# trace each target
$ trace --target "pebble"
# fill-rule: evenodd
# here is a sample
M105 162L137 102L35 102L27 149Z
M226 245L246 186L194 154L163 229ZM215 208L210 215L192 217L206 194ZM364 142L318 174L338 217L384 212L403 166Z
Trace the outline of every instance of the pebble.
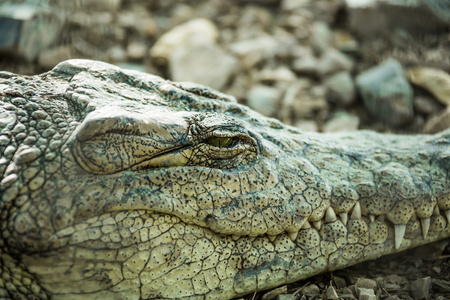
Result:
M347 286L346 281L345 279L339 276L335 276L337 275L333 276L333 279L335 284L338 289L339 289L343 288Z
M309 284L301 289L301 292L303 295L311 297L316 296L318 295L320 291L318 286L314 284Z
M361 300L377 300L377 296L374 294L374 290L373 289L359 288L357 289L358 295L358 299Z
M413 107L412 100L413 92L411 87L405 77L402 67L398 61L391 59L382 64L374 67L360 74L356 78L356 83L364 102L365 107L374 115L388 124L395 126L402 125L409 122L413 119Z
M312 53L308 53L308 54L300 56L293 61L293 65L292 66L293 70L299 73L315 77L319 74L318 65L318 60Z
M190 81L205 85L217 90L222 90L232 74L236 71L238 62L236 58L222 50L219 46L210 44L200 44L198 45L182 47L173 52L169 60L169 68L172 80L177 81Z
M169 60L173 53L176 49L185 48L193 45L202 44L214 44L217 42L219 35L219 31L215 24L208 19L200 18L182 24L175 27L165 33L158 39L150 50L150 56L155 59Z
M424 277L426 278L421 278L416 280L412 282L411 283L410 287L412 295L413 295L414 299L423 299L428 297L430 293L431 279L430 277Z
M428 133L432 134L435 133L440 132L448 128L450 128L450 106L448 106L443 112L430 118L425 124L423 131L424 133Z
M335 113L333 117L328 121L326 123L323 128L323 132L334 132L353 131L357 130L360 122L359 117L350 114L342 111L343 112L339 112Z
M336 291L333 286L329 286L327 289L326 294L327 299L332 300L338 299L339 297Z
M340 71L350 71L353 69L354 63L351 59L344 54L338 50L333 48L328 48L319 59L317 69L318 67L318 73L322 76L334 73Z
M356 289L361 288L371 289L375 289L377 286L377 284L375 280L364 278L359 278L356 283Z
M333 37L333 46L337 49L344 53L354 54L358 53L360 48L359 43L349 32L340 30L338 30L334 32Z
M351 76L349 72L339 72L325 79L324 84L327 89L327 99L331 102L336 103L341 106L346 106L350 104L354 101L356 92L355 85Z
M437 98L442 104L446 105L450 105L450 75L446 72L439 69L435 69L426 67L417 67L413 68L410 68L405 71L406 76L410 82L423 88L427 90Z
M416 95L418 96L414 96L413 102L414 110L418 112L419 113L426 115L431 115L439 113L443 108L442 104L441 104L430 96Z
M312 48L317 55L320 55L326 51L330 46L331 45L333 36L331 31L328 25L324 22L318 21L313 24L311 30L311 34L310 43Z
M262 85L257 85L250 89L250 90L247 94L247 105L251 108L266 116L273 116L278 108L278 102L280 98L281 94L280 90L273 87Z
M114 46L109 49L108 50L108 56L110 60L114 63L122 62L126 61L127 57L127 53L122 47L118 46Z
M134 60L143 60L147 52L147 47L145 43L136 41L134 41L128 44L126 52L129 59Z

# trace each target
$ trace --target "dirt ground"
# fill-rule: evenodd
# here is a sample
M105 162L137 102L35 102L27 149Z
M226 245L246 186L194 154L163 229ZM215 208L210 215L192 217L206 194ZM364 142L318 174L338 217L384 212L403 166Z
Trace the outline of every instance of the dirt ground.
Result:
M450 126L447 104L438 100L432 92L412 83L413 109L410 117L400 124L384 120L381 112L369 111L355 82L359 74L389 59L396 59L404 69L420 66L450 73L450 34L448 25L422 31L420 27L387 27L378 30L371 20L364 24L355 12L346 6L344 0L216 0L202 1L180 0L154 1L134 0L91 0L67 1L48 0L51 9L61 20L58 37L52 44L28 60L21 54L25 49L0 53L0 70L24 74L37 74L49 70L60 61L71 58L85 58L106 61L120 66L149 72L166 78L198 81L205 80L201 75L211 71L211 66L199 60L194 71L179 58L184 56L196 58L196 45L178 42L177 47L190 50L175 55L168 50L157 55L151 51L165 34L176 26L183 27L187 22L201 18L209 20L219 35L208 42L207 55L230 58L215 70L220 81L216 88L223 92L234 95L239 101L263 113L304 130L325 131L370 129L382 132L408 133L422 133L433 122ZM412 288L422 288L431 282L429 292L424 294L426 299L450 299L450 246L445 242L360 264L347 269L324 274L292 284L272 295L265 292L250 294L245 299L333 299L332 286L340 299L373 299L358 294L355 289L363 284L374 291L376 299L414 299ZM350 79L347 90L331 85L337 73ZM408 17L409 9L395 13ZM381 12L388 19L390 14Z

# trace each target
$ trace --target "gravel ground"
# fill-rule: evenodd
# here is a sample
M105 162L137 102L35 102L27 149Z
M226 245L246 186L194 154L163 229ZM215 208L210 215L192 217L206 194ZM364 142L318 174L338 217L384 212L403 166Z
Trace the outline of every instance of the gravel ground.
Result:
M370 129L382 132L408 133L437 132L450 127L450 41L448 7L438 7L437 1L424 1L434 5L432 9L395 6L379 7L363 11L359 8L346 6L345 0L213 0L205 1L171 0L159 1L129 0L93 0L63 1L49 0L51 9L63 25L46 24L46 19L35 28L60 32L52 45L35 54L29 52L31 48L21 48L0 54L0 70L26 74L36 74L49 70L62 60L73 58L85 58L106 61L120 66L149 72L177 81L196 81L235 96L239 101L262 113L304 130L327 132L345 130ZM272 293L261 292L250 295L244 299L334 299L338 296L343 299L450 299L450 248L444 242L420 249L362 264L343 270L318 276L284 287ZM30 34L21 33L20 40L30 39Z

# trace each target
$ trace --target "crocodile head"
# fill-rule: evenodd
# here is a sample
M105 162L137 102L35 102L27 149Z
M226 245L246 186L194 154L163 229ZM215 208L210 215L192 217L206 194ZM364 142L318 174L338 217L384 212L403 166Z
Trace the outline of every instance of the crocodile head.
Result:
M265 289L450 236L450 131L433 136L399 136L362 132L329 135L303 132L261 115L238 103L231 97L198 85L169 82L155 76L121 69L107 64L83 60L72 60L61 63L50 72L32 78L5 73L0 74L1 182L1 264L10 274L20 276L20 280L1 279L7 295L32 294L64 299L102 298L107 299L230 298L257 290Z

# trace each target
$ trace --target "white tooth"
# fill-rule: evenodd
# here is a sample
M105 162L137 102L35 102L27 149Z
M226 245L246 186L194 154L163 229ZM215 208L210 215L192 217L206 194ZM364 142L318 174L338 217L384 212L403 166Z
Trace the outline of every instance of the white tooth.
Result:
M369 218L372 223L375 221L375 215L371 214L369 214Z
M267 235L268 239L272 242L274 242L277 236L275 235Z
M430 218L423 218L425 219L421 219L422 232L424 240L426 238L429 230L430 224Z
M298 231L296 232L288 232L288 235L292 242L296 242L294 241L296 240L298 235Z
M238 235L232 235L232 239L235 241L239 239L241 237Z
M438 205L436 205L434 209L433 214L435 216L440 216L440 211Z
M449 224L450 224L450 209L448 210L446 210L445 213L446 216Z
M303 224L303 225L301 229L310 229L311 227L310 223L307 221Z
M395 225L395 249L399 249L399 248L401 244L405 233L406 227L406 225L404 224L398 224L400 225Z
M328 223L336 221L337 219L336 215L332 207L328 207L326 211L325 218L325 222Z
M361 203L357 202L354 207L353 210L352 214L351 215L351 219L353 219L357 220L361 219L361 209L360 204Z
M320 230L322 222L321 221L320 219L319 221L317 221L313 222L313 226L318 230Z
M348 219L348 213L344 212L345 213L340 213L340 217L344 225L347 225Z

